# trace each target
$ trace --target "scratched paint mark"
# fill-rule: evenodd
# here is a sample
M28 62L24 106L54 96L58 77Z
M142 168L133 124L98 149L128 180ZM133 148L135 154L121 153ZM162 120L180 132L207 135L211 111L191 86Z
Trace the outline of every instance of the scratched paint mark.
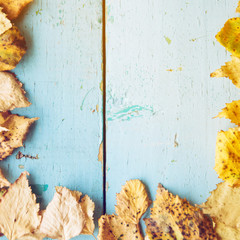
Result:
M177 134L176 132L174 139L174 147L178 147L179 145L179 143L177 141Z
M36 196L41 196L43 193L44 192L48 190L48 185L46 184L33 184L31 185L30 185L34 194L38 195Z
M172 41L171 40L169 37L165 36L164 37L165 39L168 44L170 45Z
M155 111L154 113L153 107L149 106L144 106L135 105L128 107L124 108L121 110L114 113L112 113L108 111L107 114L108 117L107 118L108 121L112 121L116 120L127 121L132 120L130 119L146 116L150 113L152 115L154 115Z
M81 112L83 109L83 108L85 101L88 96L90 92L94 90L94 88L91 88L86 94L84 97L81 105L80 108Z
M181 65L180 67L179 67L176 69L175 70L171 68L170 69L166 69L166 71L172 72L177 71L182 71L183 69Z

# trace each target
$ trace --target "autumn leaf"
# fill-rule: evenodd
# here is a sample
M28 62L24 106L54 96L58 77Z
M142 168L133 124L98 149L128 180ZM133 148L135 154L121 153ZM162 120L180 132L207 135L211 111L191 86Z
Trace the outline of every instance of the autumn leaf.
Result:
M221 45L222 45L230 52L235 56L238 57L240 57L240 18L232 18L228 20L227 21L224 26L221 30L216 36L216 38Z
M26 48L27 49L25 40L16 26L13 26L13 27L5 32L1 35L0 36L0 71L5 71L10 70L16 67L16 66L20 61L23 56L26 52Z
M40 231L48 237L55 239L60 239L67 240L72 238L81 234L85 224L85 216L81 206L77 200L76 195L74 195L72 191L64 187L56 187L56 192L53 199L49 204L46 209L46 210L43 214L43 218L40 227Z
M150 199L148 197L145 187L141 181L139 180L131 180L126 182L126 183L122 188L121 192L117 195L117 204L115 208L118 215L119 216L126 222L131 223L138 224L140 219L142 216L146 211L151 203Z
M15 148L17 148L23 146L23 142L25 139L30 126L39 118L31 118L33 119L26 118L22 116L15 115L8 112L3 112L5 113L0 113L0 126L5 128L9 130L0 132L0 160L4 160L7 156L11 155Z
M240 128L231 128L227 131L220 131L217 136L216 148L215 161L215 169L221 179L228 182L229 185L234 186L239 186L240 184Z
M12 27L12 25L11 21L7 18L5 13L3 13L1 6L0 9L0 35L7 31L8 30Z
M151 219L145 219L147 227L146 231L148 235L148 239L156 239L155 236L157 236L161 239L189 239L193 240L206 239L217 239L211 222L209 218L203 214L203 212L197 207L192 206L186 199L182 199L178 196L175 196L167 191L163 186L159 184L157 192L156 199L153 203L153 207L151 210Z
M236 87L240 88L240 60L239 58L235 56L231 56L232 59L219 69L218 69L209 76L219 78L221 77L224 77L229 78Z
M9 188L6 192L1 199L0 204L0 215L1 213L0 222L0 228L2 233L10 240L19 239L30 233L39 226L41 219L39 212L39 204L36 203L36 196L32 192L27 179L27 175L29 175L26 171L20 175L20 176Z
M212 191L210 196L205 203L200 206L205 214L209 214L215 223L216 232L222 240L240 240L240 203L239 205L240 199L240 188L236 187L232 187L226 182L222 183L218 184L216 190Z
M4 11L7 15L10 20L12 20L18 17L21 12L26 5L33 1L34 0L0 0L0 5L4 10Z
M98 240L129 240L134 239L143 240L143 238L141 234L139 225L137 224L129 223L125 222L122 218L113 214L114 215L103 215L99 220L99 231Z
M31 104L28 100L25 95L25 91L22 88L22 83L16 79L15 75L9 72L0 72L0 111L5 112L5 111L12 110L16 108L27 107Z

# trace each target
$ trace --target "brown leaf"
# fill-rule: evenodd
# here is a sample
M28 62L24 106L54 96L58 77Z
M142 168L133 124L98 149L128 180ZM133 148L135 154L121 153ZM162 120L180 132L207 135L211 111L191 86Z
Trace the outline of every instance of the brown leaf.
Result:
M30 126L39 118L31 118L33 119L26 118L22 116L15 115L8 112L3 112L5 113L0 113L0 126L5 128L9 130L10 131L4 131L0 132L0 160L4 160L7 156L11 155L15 148L17 148L23 146L23 142L25 139Z
M28 173L24 171L20 176L9 188L1 199L0 204L0 215L1 213L0 222L0 227L3 234L10 240L20 239L22 237L27 234L29 234L33 231L39 226L41 219L39 215L39 204L36 204L36 196L32 192L28 182L27 177Z
M2 12L2 8L0 6L0 35L7 31L8 30L12 27L12 25L11 21L7 18L5 13Z
M0 5L3 9L4 11L7 15L10 20L12 20L18 17L21 12L26 5L33 1L34 0L0 0Z
M17 108L27 107L31 105L31 104L28 100L25 95L25 91L22 88L22 83L16 79L15 75L9 72L0 72L0 111L4 112L7 111Z
M49 204L46 209L46 210L43 214L43 218L42 222L40 226L40 231L48 237L55 239L60 239L67 240L72 238L81 234L82 231L85 224L85 218L84 213L81 207L73 193L68 189L64 187L56 187L56 192L53 199Z

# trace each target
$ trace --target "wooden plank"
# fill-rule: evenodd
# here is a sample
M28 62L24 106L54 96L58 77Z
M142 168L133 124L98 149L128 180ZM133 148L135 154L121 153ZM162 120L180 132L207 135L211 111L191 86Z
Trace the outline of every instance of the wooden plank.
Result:
M18 149L24 154L39 155L39 160L24 159L16 160L17 151L5 161L1 162L1 167L10 180L14 181L24 169L31 173L30 180L31 184L39 184L34 187L39 193L42 200L41 204L44 208L52 198L55 191L54 186L62 185L72 189L76 189L90 196L96 204L96 219L102 212L102 167L98 159L98 151L102 138L102 93L100 89L100 84L102 80L102 72L101 68L102 60L101 50L102 46L102 4L100 0L76 0L68 1L36 0L26 9L25 14L16 22L27 41L28 51L22 62L18 66L15 71L20 80L25 84L25 88L32 104L29 108L16 110L13 112L30 117L40 117L40 119L32 129L25 144L25 148ZM89 239L89 236L82 236L78 239Z
M221 29L228 18L236 16L235 9L237 5L237 0L209 1L162 0L134 1L123 0L115 1L107 0L107 117L108 121L107 140L107 180L108 184L107 199L107 213L114 213L115 197L126 180L140 178L148 187L153 200L155 197L157 186L159 182L175 194L185 197L194 203L202 203L220 180L214 170L215 141L217 132L222 129L226 130L232 125L225 119L211 119L224 107L226 102L239 99L239 90L227 79L210 79L210 73L221 66L225 62L230 59L230 55L215 39L215 34Z

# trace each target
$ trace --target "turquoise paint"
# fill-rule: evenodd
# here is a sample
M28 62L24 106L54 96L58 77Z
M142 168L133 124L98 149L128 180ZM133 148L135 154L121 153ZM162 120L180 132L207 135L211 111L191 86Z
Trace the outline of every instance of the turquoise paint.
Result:
M46 192L48 189L48 185L46 184L33 184L31 185L30 185L32 189L32 192L36 194L38 196L40 196L44 193L42 192Z
M137 118L149 115L153 115L154 113L153 107L149 106L144 106L135 105L128 107L124 108L121 110L114 113L113 113L110 111L107 112L107 120L110 121L118 120L125 121L129 121L134 118Z

